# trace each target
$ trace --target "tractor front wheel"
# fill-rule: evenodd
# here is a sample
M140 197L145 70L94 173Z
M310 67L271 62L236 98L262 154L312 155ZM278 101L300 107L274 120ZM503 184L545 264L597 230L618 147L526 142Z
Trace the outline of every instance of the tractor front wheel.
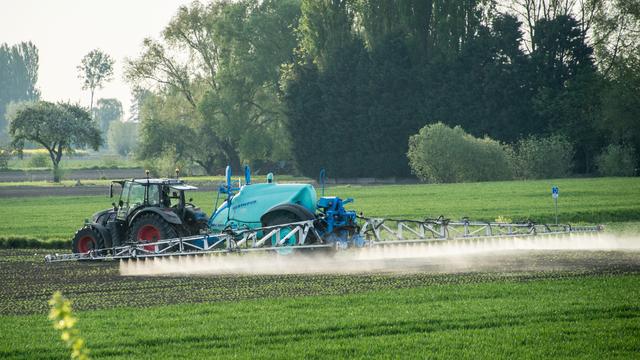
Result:
M179 236L174 226L163 219L158 215L154 213L146 213L148 214L143 214L134 220L129 232L129 241L133 243L151 243L166 239L175 238ZM155 246L152 245L146 246L143 248L148 251L156 251Z
M77 231L72 242L72 249L73 253L77 253L84 254L88 253L92 250L95 250L104 248L104 240L100 233L92 227L87 226Z

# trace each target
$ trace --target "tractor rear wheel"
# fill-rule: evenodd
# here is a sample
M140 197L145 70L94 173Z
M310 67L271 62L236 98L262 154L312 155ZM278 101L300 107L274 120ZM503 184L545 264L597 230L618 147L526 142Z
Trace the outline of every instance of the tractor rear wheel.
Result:
M92 250L103 249L105 245L104 244L104 239L100 233L93 228L89 226L85 226L76 232L72 242L72 249L73 253L78 253L85 254Z
M134 220L129 232L129 241L133 243L151 243L164 239L177 238L178 234L174 226L163 219L158 215L154 213L146 213L148 214L143 214ZM148 251L155 251L155 246L145 246L144 249Z

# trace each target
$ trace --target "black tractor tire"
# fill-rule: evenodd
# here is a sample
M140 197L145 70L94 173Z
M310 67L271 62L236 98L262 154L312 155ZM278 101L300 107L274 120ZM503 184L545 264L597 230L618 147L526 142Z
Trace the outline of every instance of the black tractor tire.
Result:
M178 238L178 233L174 225L170 224L157 214L149 212L138 216L130 226L128 238L130 243L138 243L155 242L163 239ZM145 250L153 251L153 247L150 247Z
M189 226L190 230L190 236L199 235L200 235L202 231L207 232L209 230L207 221L199 221L194 224Z
M271 226L272 226L290 223L302 221L304 221L299 219L299 217L292 213L288 212L283 212L279 214L274 216L270 219L261 225L264 227Z
M107 221L106 228L109 233L111 237L111 242L113 247L123 246L126 242L126 236L127 236L124 223L113 221Z
M179 237L186 237L190 236L190 229L186 226L183 224L181 225L176 225L175 228Z
M93 228L89 226L85 226L76 232L72 241L72 249L73 253L80 253L87 254L90 250L105 249L105 241L100 232Z

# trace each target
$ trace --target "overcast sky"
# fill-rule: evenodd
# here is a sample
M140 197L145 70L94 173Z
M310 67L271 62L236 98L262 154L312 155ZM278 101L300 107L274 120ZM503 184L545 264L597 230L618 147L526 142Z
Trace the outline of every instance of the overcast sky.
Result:
M119 99L123 103L124 111L128 114L130 102L130 88L123 78L123 65L125 57L137 57L140 52L142 40L146 37L157 38L164 27L174 15L180 5L190 4L193 0L14 0L10 1L2 0L0 4L0 43L14 44L23 41L32 41L39 50L39 73L37 86L41 91L43 100L51 101L68 100L89 106L90 93L82 90L77 68L82 57L93 49L98 48L112 56L115 61L114 79L101 90L96 90L96 99L112 97Z

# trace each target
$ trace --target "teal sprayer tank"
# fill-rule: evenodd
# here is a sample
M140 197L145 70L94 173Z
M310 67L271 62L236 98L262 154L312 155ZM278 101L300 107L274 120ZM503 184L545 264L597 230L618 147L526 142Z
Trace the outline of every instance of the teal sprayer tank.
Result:
M301 207L307 210L309 214L314 214L316 207L316 193L314 187L308 184L276 184L273 180L273 176L269 174L267 183L251 184L250 171L248 167L245 168L245 185L234 188L231 181L231 169L227 166L227 182L219 188L219 194L227 194L227 199L216 210L212 215L208 224L211 232L216 233L227 229L258 228L262 226L261 218L275 208L285 205L293 205L297 208Z

